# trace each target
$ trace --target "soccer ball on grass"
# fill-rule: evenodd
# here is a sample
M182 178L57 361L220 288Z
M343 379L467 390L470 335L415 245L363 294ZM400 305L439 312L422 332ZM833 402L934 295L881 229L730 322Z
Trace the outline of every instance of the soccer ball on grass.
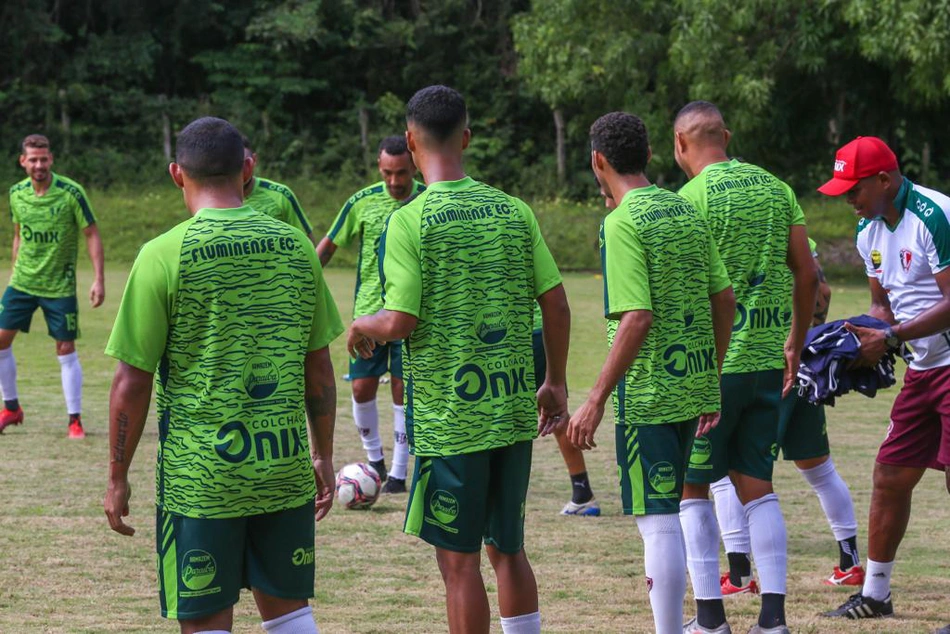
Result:
M373 505L378 498L381 488L381 480L375 469L366 463L351 463L340 469L336 477L336 493L338 501L348 509L367 509Z

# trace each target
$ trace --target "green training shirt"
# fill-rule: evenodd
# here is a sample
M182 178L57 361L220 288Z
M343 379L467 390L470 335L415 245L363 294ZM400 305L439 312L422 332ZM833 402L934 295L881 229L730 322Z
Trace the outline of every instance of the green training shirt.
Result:
M261 178L254 177L255 183L250 195L244 200L246 205L299 229L309 236L312 232L312 228L305 215L296 197L290 188L283 184Z
M348 199L334 221L327 236L337 247L346 247L355 239L359 238L359 249L353 318L375 313L383 307L382 292L380 285L378 251L381 237L391 214L426 188L421 182L413 181L410 197L405 201L396 200L389 195L385 182L382 181L361 190Z
M525 203L485 184L466 178L432 184L414 200L392 214L379 251L383 260L385 309L416 315L419 323L405 342L404 367L407 395L406 417L409 441L416 456L450 456L503 447L536 437L537 419L532 339L535 298L562 283L559 271L540 233L534 214Z
M690 201L706 216L733 285L737 303L735 322L723 369L724 374L779 369L784 368L784 345L791 323L790 299L791 281L786 263L791 225L805 225L804 215L790 187L763 169L737 160L709 165L678 192Z
M636 359L614 390L615 418L618 424L656 424L682 422L720 409L720 398L717 360L709 296L729 287L730 282L705 220L693 206L675 193L652 186L630 190L615 210L604 219L601 229L601 245L604 280L605 315L608 320L608 341L612 347L622 313L637 310L653 311L652 325Z
M196 518L244 517L305 505L316 493L308 445L304 399L304 354L327 346L344 329L324 281L315 250L303 233L246 206L238 209L201 209L195 216L143 246L133 266L105 354L145 371L158 374L156 405L159 427L156 491L158 506L169 512Z
M75 272L80 231L97 221L83 188L71 179L52 173L52 183L44 196L37 196L29 177L10 188L10 202L12 221L19 226L20 244L10 283L15 289L37 296L55 298L73 296L77 293Z

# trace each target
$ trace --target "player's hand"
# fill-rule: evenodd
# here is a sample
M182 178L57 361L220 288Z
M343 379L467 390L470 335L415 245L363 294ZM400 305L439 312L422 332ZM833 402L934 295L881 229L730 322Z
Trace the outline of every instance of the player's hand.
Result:
M782 397L785 398L797 384L797 376L800 363L800 352L790 346L786 345L784 352L784 371Z
M845 322L845 327L848 331L854 334L858 337L860 344L860 355L853 363L853 367L872 367L876 365L887 352L887 346L885 340L885 334L884 330L854 326L853 324Z
M312 461L317 492L314 514L317 522L323 519L329 512L333 504L335 489L334 472L332 460L326 460L317 458Z
M705 413L700 415L695 436L697 439L705 435L719 424L720 418L720 412L714 412L710 413Z
M92 285L90 291L90 301L93 308L99 307L104 302L105 295L104 282L96 280Z
M104 501L104 510L109 522L111 529L123 535L130 536L134 535L135 529L123 522L122 518L129 515L129 500L131 496L131 488L127 479L117 480L110 479Z
M569 418L567 399L567 390L565 385L551 385L546 382L538 389L537 398L539 415L538 420L538 430L539 436L545 436L551 434L567 425Z
M568 429L568 437L574 446L583 450L588 450L597 446L594 440L595 431L601 422L604 414L604 405L587 400L571 416Z
M360 358L367 359L371 358L376 345L375 341L360 334L352 324L347 334L347 348L351 358Z

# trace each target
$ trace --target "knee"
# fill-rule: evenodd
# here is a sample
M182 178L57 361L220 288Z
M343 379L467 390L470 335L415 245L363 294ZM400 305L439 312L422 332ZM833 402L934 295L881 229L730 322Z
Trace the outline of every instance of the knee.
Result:
M497 571L502 570L508 570L519 567L528 562L523 548L516 553L505 553L490 545L486 545L486 550L493 568Z
M352 384L353 398L358 403L363 403L371 401L376 398L378 383L378 379L373 379L367 378L365 379L355 379Z
M436 556L440 572L446 585L451 585L459 580L481 575L480 566L480 553L461 553L449 551L441 549L437 549Z
M912 490L923 474L924 469L901 467L876 463L873 474L873 490L876 495L905 496Z
M74 341L56 341L56 352L57 356L62 356L66 355L71 354L76 350Z

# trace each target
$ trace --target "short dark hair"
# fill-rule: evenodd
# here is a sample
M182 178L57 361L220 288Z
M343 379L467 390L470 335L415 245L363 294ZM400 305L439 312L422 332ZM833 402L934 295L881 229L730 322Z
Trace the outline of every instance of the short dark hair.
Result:
M46 136L39 134L30 134L23 139L21 143L21 150L24 155L27 148L50 149L50 144L49 140Z
M378 155L385 151L388 154L392 156L397 156L405 154L409 152L405 136L392 135L394 136L387 136L380 141L378 148Z
M407 122L419 125L437 141L445 141L468 124L468 116L465 101L461 94L452 88L441 85L434 85L422 89L415 93L407 105Z
M234 176L241 173L244 160L244 146L241 133L226 120L213 117L202 117L190 123L179 133L176 144L176 161L189 177L199 179Z
M674 120L674 125L684 117L692 115L699 115L715 117L722 119L722 115L717 106L710 102L702 100L697 100L689 103L679 110Z
M646 168L649 152L649 145L646 127L641 119L634 115L622 112L613 112L604 115L597 119L590 128L591 149L602 153L610 165L620 174L631 174L642 173Z
M242 138L243 146L245 149L250 150L253 154L253 149L252 144L250 138L246 135L242 134Z

